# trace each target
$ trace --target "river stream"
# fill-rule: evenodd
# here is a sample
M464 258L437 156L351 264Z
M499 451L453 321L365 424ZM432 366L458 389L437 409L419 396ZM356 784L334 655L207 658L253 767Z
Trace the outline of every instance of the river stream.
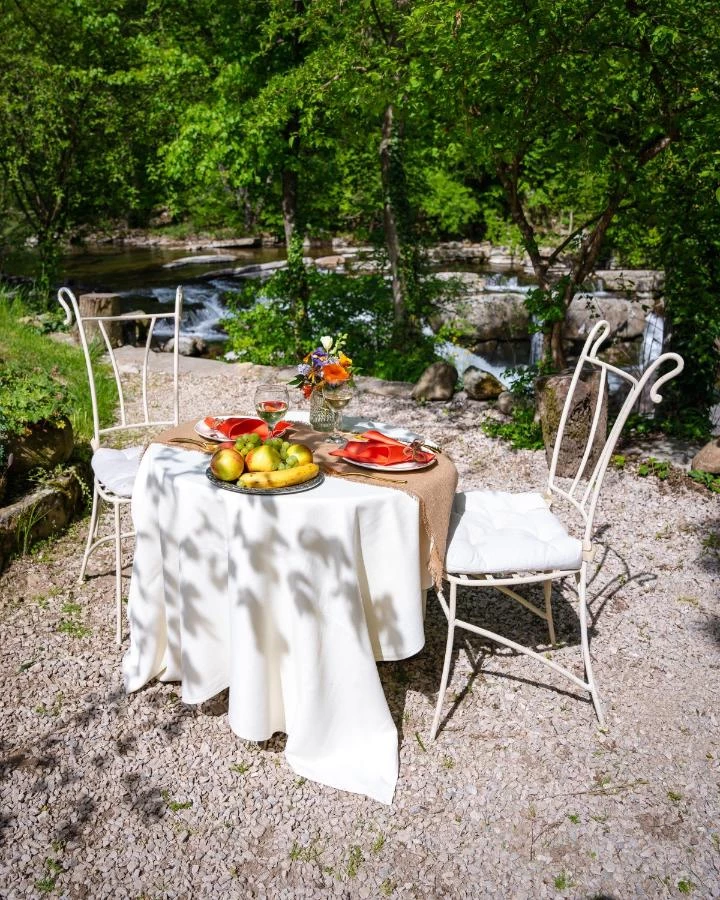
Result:
M226 295L241 288L247 278L266 277L285 260L285 248L263 248L228 246L190 250L186 247L146 246L138 247L113 245L73 252L64 257L61 264L61 283L69 287L77 294L88 292L110 292L120 294L124 311L141 309L150 312L173 305L176 286L182 283L184 290L184 310L181 331L184 335L200 338L208 345L213 355L222 354L226 336L220 324L227 313ZM507 384L504 370L510 366L527 365L538 353L538 339L522 342L500 342L494 354L480 356L450 343L441 348L461 373L470 364L491 372ZM444 272L472 272L484 277L483 293L500 299L505 295L522 295L532 288L533 282L524 272L500 271L470 262L454 263L444 262L441 267ZM650 315L637 361L646 365L662 351L662 322L654 315ZM33 260L27 256L11 263L10 272L21 275L33 272ZM316 258L338 253L328 246L305 251ZM599 285L597 290L586 295L590 302L609 296Z

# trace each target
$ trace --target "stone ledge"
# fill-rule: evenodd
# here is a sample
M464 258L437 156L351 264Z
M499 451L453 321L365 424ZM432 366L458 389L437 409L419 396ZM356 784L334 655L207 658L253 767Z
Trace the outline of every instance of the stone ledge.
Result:
M4 569L10 559L16 552L25 550L37 542L63 530L72 520L82 505L82 491L78 475L73 471L69 471L56 477L51 484L41 486L7 506L0 508L0 573Z

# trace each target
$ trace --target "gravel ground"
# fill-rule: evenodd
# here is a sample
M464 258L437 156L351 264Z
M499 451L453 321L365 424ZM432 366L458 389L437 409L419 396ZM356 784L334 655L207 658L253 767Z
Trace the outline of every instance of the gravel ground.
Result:
M285 763L279 734L265 750L237 739L227 726L225 694L195 708L180 703L177 685L153 684L129 698L122 691L120 658L114 639L112 554L94 556L89 581L75 584L88 521L81 521L59 540L15 561L0 578L1 666L0 896L96 898L339 897L720 897L720 740L718 728L720 523L718 498L677 478L662 482L626 471L609 471L598 520L599 551L589 586L593 659L607 714L607 729L599 731L591 705L542 666L459 634L443 729L434 745L427 740L442 663L445 621L433 596L429 597L426 648L413 659L379 666L400 737L400 777L392 806L299 779ZM484 410L474 403L416 405L410 401L361 392L350 411L412 426L445 447L458 466L462 488L539 488L547 474L544 453L512 452L485 437L476 426ZM250 407L253 379L221 363L182 377L182 418ZM521 609L489 594L465 593L468 614L546 649L544 625ZM560 662L578 655L576 608L570 583L554 596Z

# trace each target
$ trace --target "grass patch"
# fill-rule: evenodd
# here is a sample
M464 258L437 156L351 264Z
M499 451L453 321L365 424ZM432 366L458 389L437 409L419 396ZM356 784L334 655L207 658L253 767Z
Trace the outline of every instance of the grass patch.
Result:
M705 487L712 492L716 493L720 493L720 475L714 475L710 473L698 470L692 470L688 472L688 476L697 483Z
M667 479L670 473L670 463L666 461L661 461L653 457L650 457L638 466L637 473L642 477L655 476L661 481Z
M518 406L513 411L511 420L506 422L487 418L481 424L481 430L488 436L508 441L513 449L519 449L540 450L544 448L541 425L535 421L535 411L533 406Z
M169 809L173 812L177 812L181 810L193 808L193 800L183 801L185 802L176 801L172 799L168 790L161 791L161 796Z
M361 850L360 846L356 845L351 847L346 871L349 878L355 878L357 875L361 866L364 861L364 857Z
M4 366L27 367L29 363L50 376L64 387L65 398L62 411L69 417L77 441L88 441L92 436L92 411L84 356L80 348L56 342L30 325L19 321L29 313L21 301L0 290L0 360ZM109 368L96 377L96 386L101 423L108 424L112 421L116 402L115 386ZM100 347L94 347L93 354L100 355Z
M73 601L69 601L63 604L62 609L63 615L56 630L71 637L80 639L88 636L92 633L90 628L82 624L80 618L82 611L82 607Z

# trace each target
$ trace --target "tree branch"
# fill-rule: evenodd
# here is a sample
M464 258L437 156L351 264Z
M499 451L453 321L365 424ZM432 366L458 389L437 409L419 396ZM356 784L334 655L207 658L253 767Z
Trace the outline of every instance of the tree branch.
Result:
M512 219L520 230L525 247L530 257L535 273L540 280L544 281L547 271L548 265L543 259L535 236L535 232L526 215L519 195L518 184L519 163L516 157L511 165L500 161L496 165L496 171L499 179L504 189L509 202Z

